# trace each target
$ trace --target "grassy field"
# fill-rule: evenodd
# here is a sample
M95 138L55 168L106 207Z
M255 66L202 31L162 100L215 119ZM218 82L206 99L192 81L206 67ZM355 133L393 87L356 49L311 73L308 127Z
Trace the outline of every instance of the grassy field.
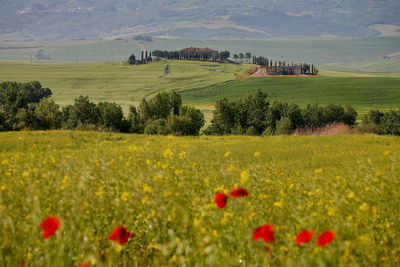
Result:
M259 89L267 93L272 100L277 100L292 103L296 103L302 106L312 103L325 104L333 103L338 104L347 104L351 105L361 112L373 109L377 109L400 108L400 78L378 77L334 77L322 76L320 77L282 77L260 78L253 78L237 81L231 81L205 88L183 91L182 96L185 103L202 104L212 103L222 98L235 99L241 98L247 93L254 93Z
M400 66L397 59L381 60L377 58L400 51L400 37L343 38L314 38L300 37L298 38L275 38L263 40L198 40L168 39L156 38L151 42L139 42L132 39L116 40L87 40L65 41L24 42L0 41L0 60L30 60L32 55L34 62L46 62L46 60L37 60L35 56L41 49L41 54L53 61L88 62L94 62L126 60L132 52L138 56L142 49L153 50L157 49L166 50L178 50L190 46L209 47L220 50L228 50L232 53L247 52L260 56L265 56L274 60L308 62L323 66L324 69L349 70L391 72L400 72Z
M127 65L121 62L66 64L29 64L10 62L0 62L0 81L14 81L25 82L35 80L40 81L43 86L51 88L56 102L63 105L73 103L74 99L81 95L88 95L94 101L111 101L121 104L125 109L129 105L136 105L143 97L147 97L164 90L182 90L205 87L235 79L235 74L246 74L253 68L248 65L223 64L206 62L172 61L161 61L163 62L136 66ZM165 74L165 68L168 64L170 70Z
M396 266L400 263L399 219L400 203L398 190L400 183L400 141L399 137L365 136L304 137L299 136L253 137L159 137L90 132L34 132L0 133L0 259L2 266L17 266L24 259L27 266L77 266L85 261L93 266L276 266ZM235 187L244 187L250 196L239 199L229 198L227 206L219 210L213 201L216 192L228 193ZM39 224L47 216L57 216L62 222L53 237L43 240ZM263 224L273 224L275 231L275 242L252 241L252 231ZM124 226L132 235L128 243L121 245L109 240L110 232L118 225ZM325 230L333 230L337 234L332 243L320 248L315 243L316 237ZM305 228L317 234L310 243L299 245L294 244L294 236Z

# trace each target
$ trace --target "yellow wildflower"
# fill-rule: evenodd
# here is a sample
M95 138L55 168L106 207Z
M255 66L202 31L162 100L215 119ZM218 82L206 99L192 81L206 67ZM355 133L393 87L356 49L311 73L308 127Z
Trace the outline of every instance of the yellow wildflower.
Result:
M164 158L172 158L173 153L171 149L167 148L169 149L166 149L163 153Z
M322 168L320 168L313 171L316 173L321 173L322 172Z
M229 164L228 170L231 171L235 171L236 169L236 167L235 166L231 164L230 166Z
M244 183L248 182L248 181L250 177L249 178L249 173L246 171L242 171L240 175L240 183Z
M152 191L151 185L150 187L148 184L144 184L143 187L143 191L146 193L151 193Z
M369 209L369 205L368 204L364 202L364 203L360 205L359 209L362 211L368 211Z
M130 193L128 192L123 192L121 196L121 200L125 202L129 200L130 197Z
M187 155L185 151L183 151L179 154L179 158L182 159L186 158L186 154Z

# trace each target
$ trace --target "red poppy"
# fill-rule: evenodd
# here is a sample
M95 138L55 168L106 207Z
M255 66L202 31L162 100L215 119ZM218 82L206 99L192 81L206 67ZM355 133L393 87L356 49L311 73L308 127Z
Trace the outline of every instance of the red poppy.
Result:
M297 234L296 238L295 243L299 245L305 243L309 242L314 236L315 234L314 232L307 230L305 230Z
M109 239L117 242L120 244L125 244L132 235L132 234L127 231L125 227L121 226L116 226L118 227L115 227L111 234L110 233Z
M26 260L24 257L20 262L20 266L25 266L26 264Z
M219 208L221 209L225 207L227 204L228 197L223 193L219 193L215 194L215 196L214 201L218 207Z
M42 235L44 239L46 239L54 235L58 229L60 224L60 219L57 217L46 217L41 223L40 227L43 231L43 233Z
M240 188L235 188L237 189L233 189L230 193L231 196L235 198L241 197L245 197L249 195L249 194L246 189Z
M88 267L91 266L87 263L82 263L78 266L83 267Z
M272 225L264 225L255 229L253 233L253 239L255 240L264 239L265 242L273 242L274 240L274 230Z
M331 231L325 231L319 236L317 240L317 244L320 246L324 246L328 244L334 240L335 236L335 232Z

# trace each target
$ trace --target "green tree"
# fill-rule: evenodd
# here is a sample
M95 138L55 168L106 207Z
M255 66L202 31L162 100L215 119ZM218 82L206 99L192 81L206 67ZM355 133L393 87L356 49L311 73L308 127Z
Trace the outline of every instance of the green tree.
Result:
M116 131L120 131L123 118L123 112L121 106L118 105L114 103L106 102L99 102L97 106L100 114L99 125L102 127Z
M390 110L392 111L385 112L382 118L381 119L380 130L381 130L383 134L398 135L400 135L400 111L395 112L397 111Z
M230 52L228 51L223 51L219 53L219 56L221 60L227 60L230 56Z
M249 61L252 56L251 53L247 53L249 52L245 53L245 58Z
M247 111L247 125L254 128L255 132L259 135L261 135L267 126L266 124L267 120L266 121L267 116L269 103L267 99L267 94L263 93L262 91L258 90L255 96L251 95L246 96L244 101L244 105Z
M136 63L136 58L134 54L133 54L129 57L128 62L128 63L132 65Z
M55 129L59 129L61 126L61 112L59 106L55 103L53 99L45 98L35 105L34 110L34 116L36 117L39 128L43 130Z
M38 123L36 116L35 118L35 113L34 104L30 104L28 107L19 109L15 117L16 120L12 126L13 131L14 130L24 130L22 129L31 130L36 130L40 129Z
M0 108L4 111L6 118L7 124L11 127L16 124L17 121L16 116L19 110L28 107L29 99L28 95L26 90L22 90L22 84L18 83L10 82L0 83Z
M139 111L136 107L132 106L129 107L129 112L127 118L127 120L129 124L129 132L132 133L143 133L144 131L144 122L141 118Z
M163 51L159 50L155 50L152 52L152 56L159 58L163 58L165 57L165 53Z
M98 125L100 117L100 113L98 108L96 104L90 101L89 96L79 96L75 101L73 105L68 109L69 115L67 123L69 128L75 128L80 125Z
M182 106L180 112L180 116L183 116L188 118L192 121L191 122L190 132L187 132L187 135L199 135L200 131L200 129L204 126L205 122L204 114L198 109L192 107L186 106Z
M239 53L239 58L242 62L244 58L244 54L243 53Z

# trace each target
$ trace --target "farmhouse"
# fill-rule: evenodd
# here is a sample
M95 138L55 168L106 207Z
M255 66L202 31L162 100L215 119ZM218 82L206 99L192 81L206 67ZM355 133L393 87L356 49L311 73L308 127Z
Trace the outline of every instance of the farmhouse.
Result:
M186 48L179 51L179 55L181 59L185 59L208 60L215 60L218 58L219 52L215 50L208 48L202 48L188 47L190 48Z

